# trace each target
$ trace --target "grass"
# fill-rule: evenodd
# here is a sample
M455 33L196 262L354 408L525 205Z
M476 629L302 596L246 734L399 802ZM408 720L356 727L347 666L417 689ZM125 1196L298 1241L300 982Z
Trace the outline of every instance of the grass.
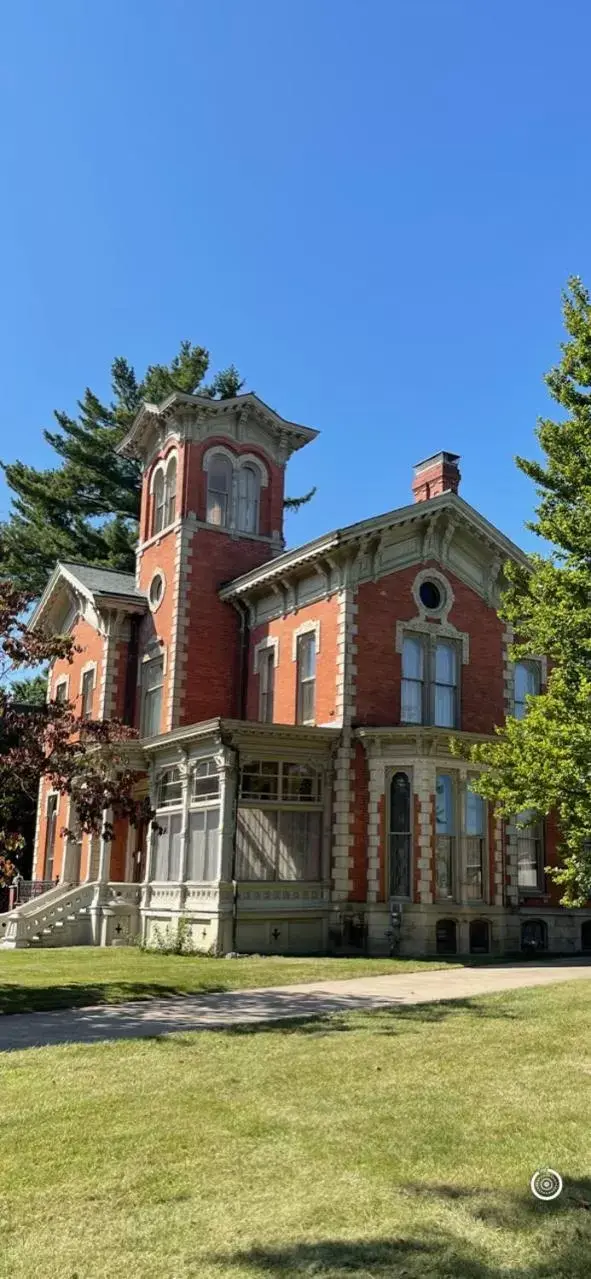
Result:
M78 947L61 949L0 951L0 1013L16 1013L102 1004L115 1004L129 1000L287 984L449 967L445 962L400 959L249 957L237 959L217 959L195 956L171 956L143 952L135 948L109 948Z
M6 1055L2 1063L3 1194L0 1212L0 1279L103 1279L121 1273L128 1279L298 1279L314 1275L330 1279L499 1279L589 1279L591 1240L588 1117L591 1100L591 989L585 981L447 1004L411 1007L294 1024L139 1041L40 1049ZM549 1164L565 1178L564 1194L552 1204L537 1203L528 1189L535 1168Z

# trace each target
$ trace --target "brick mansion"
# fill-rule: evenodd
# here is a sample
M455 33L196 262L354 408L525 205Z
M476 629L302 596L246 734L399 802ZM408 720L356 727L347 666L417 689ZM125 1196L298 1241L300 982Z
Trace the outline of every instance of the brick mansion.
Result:
M141 513L135 575L59 562L35 611L33 626L72 634L78 650L72 662L55 660L50 673L50 697L72 702L83 716L120 718L139 730L132 755L156 814L155 825L134 827L115 815L112 836L63 834L70 823L69 800L41 784L32 875L47 891L0 918L2 946L128 944L140 935L149 945L159 930L185 920L195 948L213 952L417 954L506 953L532 948L572 953L591 949L591 910L565 910L544 868L555 860L556 832L552 819L522 828L502 820L470 789L471 767L450 752L451 737L473 743L489 738L507 715L525 715L528 697L544 688L545 662L538 654L515 665L510 660L511 635L497 613L506 560L525 561L522 552L460 496L459 458L444 451L415 466L410 504L333 531L291 551L283 548L284 473L291 454L315 438L316 431L283 419L252 393L219 401L174 392L161 405L144 404L119 450L143 465Z

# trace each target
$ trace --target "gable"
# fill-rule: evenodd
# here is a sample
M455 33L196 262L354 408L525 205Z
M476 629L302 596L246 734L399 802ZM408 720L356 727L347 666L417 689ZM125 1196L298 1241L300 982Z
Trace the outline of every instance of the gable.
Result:
M443 571L449 571L493 608L498 608L503 581L503 557L499 548L459 514L454 507L442 503L434 512L429 502L412 507L413 518L395 523L362 536L348 546L335 545L324 555L319 555L315 561L295 563L283 574L277 560L249 576L252 584L238 594L249 606L251 627L266 623L341 591L346 586L354 590L367 582L375 582L413 566L418 568L429 562L437 563ZM223 598L233 598L236 582L221 592Z

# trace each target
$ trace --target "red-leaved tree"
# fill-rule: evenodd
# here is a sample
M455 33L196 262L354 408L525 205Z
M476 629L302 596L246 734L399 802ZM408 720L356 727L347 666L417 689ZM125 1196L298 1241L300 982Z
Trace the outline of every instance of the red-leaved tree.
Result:
M148 799L136 800L132 794L142 772L130 762L130 747L137 734L135 730L116 720L95 721L74 716L72 705L55 701L26 706L18 702L11 687L11 680L15 673L57 659L71 660L76 650L72 637L39 633L30 629L25 620L32 598L6 581L0 581L0 885L11 881L15 869L14 858L23 847L18 817L24 797L36 801L40 779L46 777L61 794L70 796L73 802L78 830L112 834L104 819L105 809L111 809L114 816L126 816L133 824L152 818L153 812Z

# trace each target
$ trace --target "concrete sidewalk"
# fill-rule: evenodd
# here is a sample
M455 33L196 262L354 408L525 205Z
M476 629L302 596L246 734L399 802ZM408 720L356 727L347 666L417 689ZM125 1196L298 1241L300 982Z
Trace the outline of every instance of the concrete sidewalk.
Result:
M555 962L489 965L478 968L453 968L371 978L363 978L142 1001L110 1006L0 1016L0 1052L72 1042L91 1043L113 1039L151 1037L182 1031L227 1030L240 1025L255 1025L282 1019L325 1017L331 1014L475 997L495 992L591 978L591 961L560 960Z

